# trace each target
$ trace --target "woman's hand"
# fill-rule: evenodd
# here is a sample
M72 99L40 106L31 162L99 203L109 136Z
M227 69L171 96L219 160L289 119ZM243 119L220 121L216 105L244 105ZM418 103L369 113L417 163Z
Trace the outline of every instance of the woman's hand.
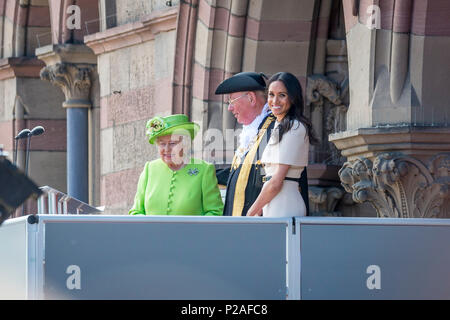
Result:
M263 207L267 204L279 193L282 188L284 179L291 165L278 164L275 173L270 180L265 183L264 184L261 192L247 213L247 216L262 216Z
M256 205L252 205L250 209L248 210L247 215L248 216L262 216L262 210L260 210L258 211L255 206Z

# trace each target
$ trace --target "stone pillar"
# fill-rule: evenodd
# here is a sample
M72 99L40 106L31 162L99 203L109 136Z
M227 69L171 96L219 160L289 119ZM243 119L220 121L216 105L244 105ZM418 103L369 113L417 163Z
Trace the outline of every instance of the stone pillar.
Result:
M397 0L384 2L370 1L351 1L343 2L345 14L349 62L350 102L346 121L347 127L345 131L330 135L330 139L348 160L339 172L342 184L357 203L370 202L380 217L450 217L449 207L450 173L450 116L448 103L450 96L448 85L450 78L450 66L447 55L450 48L450 21L446 18L450 12L448 1L440 0ZM359 3L359 7L352 4Z
M40 59L44 61L47 66L41 70L41 79L49 81L63 91L66 99L62 106L67 109L67 173L68 195L88 203L89 199L89 139L88 112L92 105L90 98L91 83L93 74L95 71L96 57L90 49L83 45L77 45L67 44L63 45L48 46L38 49L36 53Z

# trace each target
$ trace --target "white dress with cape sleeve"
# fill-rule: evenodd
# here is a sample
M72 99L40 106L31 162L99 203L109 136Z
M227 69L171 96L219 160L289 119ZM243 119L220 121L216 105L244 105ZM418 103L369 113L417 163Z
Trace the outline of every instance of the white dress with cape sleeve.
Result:
M290 130L285 133L279 143L277 126L280 124L277 122L262 156L261 161L264 165L266 176L273 176L277 168L277 164L285 164L290 165L286 177L299 179L302 172L308 163L309 140L306 134L306 129L301 122L295 120ZM306 216L306 209L305 204L299 190L298 181L284 180L281 191L263 208L263 216L268 217L283 217Z

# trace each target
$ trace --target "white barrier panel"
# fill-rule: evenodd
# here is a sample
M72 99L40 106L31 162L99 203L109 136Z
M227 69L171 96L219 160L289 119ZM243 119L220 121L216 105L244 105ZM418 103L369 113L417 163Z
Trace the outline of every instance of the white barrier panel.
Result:
M299 235L293 235L292 219L280 219L216 217L118 216L80 215L38 215L38 221L33 221L33 216L9 220L0 228L0 255L7 252L9 259L0 256L1 292L6 282L16 283L16 278L21 278L28 285L19 287L14 297L21 296L32 299L238 299L274 299L299 298L299 283L295 281L296 289L287 281L299 278L298 256L288 251L292 249L298 250L298 246L288 244L292 242L299 243ZM26 246L1 240L13 236L31 244ZM13 277L8 271L17 267L19 261L21 266ZM29 272L24 276L25 263ZM288 275L291 271L298 274Z
M347 218L306 218L296 220L299 225L301 240L301 299L450 299L450 220L438 219Z
M439 219L335 218L308 217L292 219L278 219L247 217L197 217L75 215L39 215L7 220L0 228L0 290L2 299L84 299L253 300L312 299L450 299L450 221Z

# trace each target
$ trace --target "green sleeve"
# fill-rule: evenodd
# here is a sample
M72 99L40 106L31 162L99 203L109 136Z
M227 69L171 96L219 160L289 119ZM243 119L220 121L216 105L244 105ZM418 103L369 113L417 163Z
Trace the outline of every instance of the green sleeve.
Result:
M137 191L135 196L134 203L133 207L129 210L129 215L134 215L141 214L145 215L145 193L148 180L148 165L149 163L147 162L140 176L137 187Z
M207 164L205 172L203 176L202 187L203 215L212 215L216 216L223 215L223 210L224 206L219 189L216 175L214 166L211 164Z

